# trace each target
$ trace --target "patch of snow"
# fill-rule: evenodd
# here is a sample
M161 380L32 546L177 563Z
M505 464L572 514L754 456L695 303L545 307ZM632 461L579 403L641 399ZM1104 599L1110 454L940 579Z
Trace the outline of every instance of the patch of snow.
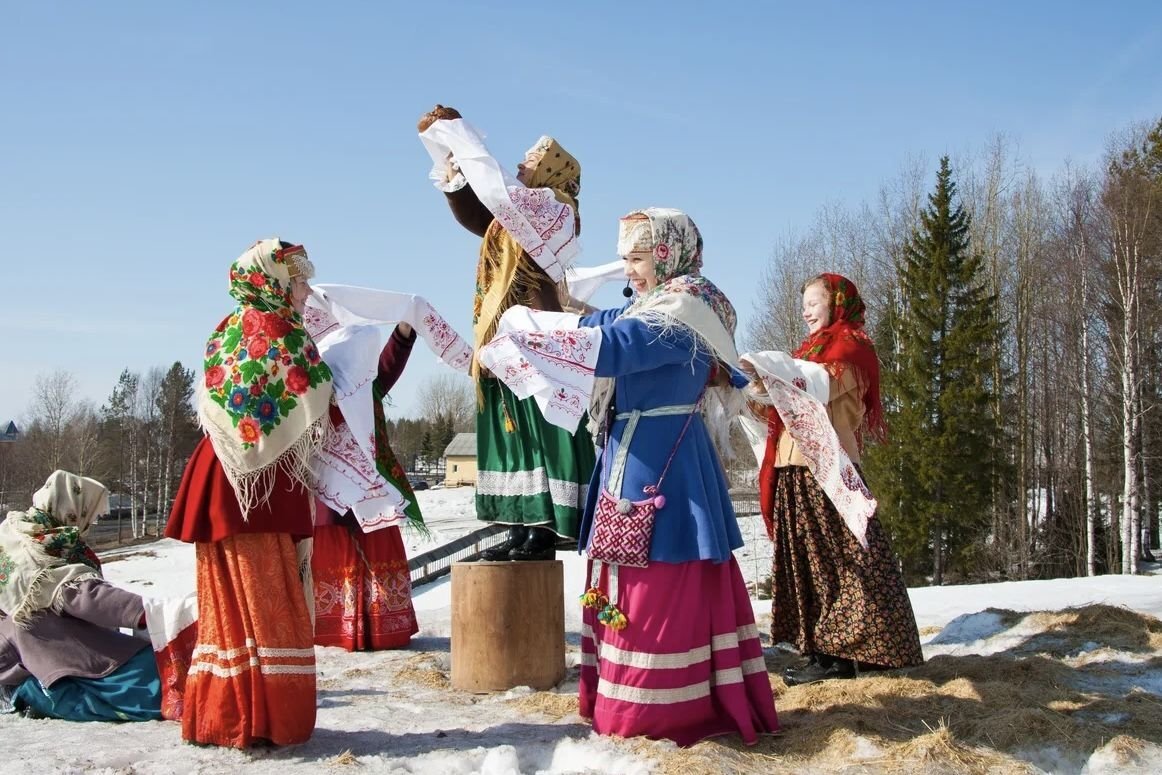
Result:
M1162 746L1153 743L1143 742L1140 750L1125 758L1119 753L1116 742L1112 741L1093 753L1081 771L1081 775L1154 775L1162 771Z

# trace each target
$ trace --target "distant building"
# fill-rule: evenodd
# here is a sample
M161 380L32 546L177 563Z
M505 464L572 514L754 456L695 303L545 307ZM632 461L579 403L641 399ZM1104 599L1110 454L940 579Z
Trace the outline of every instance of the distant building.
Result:
M14 421L10 420L0 424L0 442L14 442L20 439L21 432Z
M444 487L452 487L466 485L475 485L477 480L476 433L458 433L444 450L445 474Z

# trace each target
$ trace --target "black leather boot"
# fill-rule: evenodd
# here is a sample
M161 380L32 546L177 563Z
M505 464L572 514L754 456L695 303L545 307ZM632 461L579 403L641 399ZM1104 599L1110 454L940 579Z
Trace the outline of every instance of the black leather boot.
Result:
M505 541L493 547L481 551L480 559L487 561L506 561L510 559L510 552L524 544L529 536L529 529L523 525L511 525Z
M847 679L854 678L856 674L854 663L848 659L823 655L818 655L817 661L802 668L786 671L783 676L785 683L789 686L804 685L832 679Z
M528 539L521 545L512 549L509 553L509 558L518 561L535 561L550 560L555 557L556 534L547 528L539 527L534 527L529 530Z
M811 666L817 665L819 660L816 654L812 653L783 669L782 674L785 678L798 671Z

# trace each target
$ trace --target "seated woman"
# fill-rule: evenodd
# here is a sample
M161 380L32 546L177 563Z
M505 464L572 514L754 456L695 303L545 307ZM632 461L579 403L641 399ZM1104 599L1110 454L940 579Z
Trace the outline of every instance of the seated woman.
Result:
M149 641L119 632L117 628L140 629L146 625L142 598L103 581L99 560L84 542L85 533L108 508L107 488L95 480L57 470L34 495L31 510L10 512L0 526L0 683L14 710L36 716L78 721L140 721L161 719L161 689L157 666Z
M604 448L591 481L580 531L580 544L590 557L581 636L580 711L599 733L669 739L688 746L708 737L736 733L749 745L778 728L774 700L747 590L732 550L744 545L712 434L728 427L724 419L706 423L702 409L732 403L745 378L734 370L739 361L734 342L736 315L728 299L701 272L703 242L690 217L676 210L652 208L622 218L618 249L637 299L627 306L581 317L575 330L506 334L480 352L480 360L497 376L520 384L531 370L543 367L544 382L563 374L551 401L568 405L591 393L590 411ZM599 385L587 387L579 374L597 375ZM514 353L498 361L492 355Z

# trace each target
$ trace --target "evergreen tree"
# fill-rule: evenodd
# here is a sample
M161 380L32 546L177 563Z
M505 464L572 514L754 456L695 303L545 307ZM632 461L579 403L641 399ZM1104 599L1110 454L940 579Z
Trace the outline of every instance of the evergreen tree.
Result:
M963 570L987 534L993 501L999 429L991 404L996 388L989 364L995 362L999 328L996 297L989 292L981 255L972 253L969 236L970 218L958 200L947 156L940 163L936 186L897 267L900 280L898 306L884 321L895 329L883 343L889 345L883 379L885 408L892 434L891 443L872 451L868 463L880 502L880 512L911 577L930 570L934 583L942 583L948 569Z
M455 419L452 413L449 412L440 416L438 421L439 435L439 443L437 446L436 454L442 457L444 451L452 441L456 435L455 424Z
M426 428L423 432L419 450L420 456L423 461L426 468L430 466L434 456L434 445L431 431Z
M193 400L196 375L194 371L183 367L181 363L175 361L163 379L155 400L160 422L161 462L160 469L161 473L156 512L158 521L157 527L160 534L160 522L168 513L172 493L178 483L186 461L195 447L198 436Z
M128 437L132 432L132 407L138 388L138 376L124 368L106 404L100 409L106 437L110 442L118 489L123 491L126 486L126 470Z

